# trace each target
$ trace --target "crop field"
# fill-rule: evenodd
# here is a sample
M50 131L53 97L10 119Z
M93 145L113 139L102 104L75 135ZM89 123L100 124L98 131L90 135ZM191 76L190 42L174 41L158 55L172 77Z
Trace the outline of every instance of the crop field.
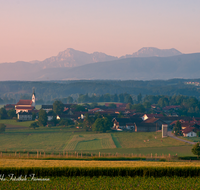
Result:
M112 139L111 134L84 134L82 135L74 135L72 139L71 139L67 145L64 150L88 150L105 149L109 149L116 148L116 147Z
M69 160L46 160L18 159L0 159L0 167L200 167L200 162L165 162L145 161L89 161Z
M10 178L7 178L8 181L0 181L0 190L15 189L29 189L33 190L44 189L67 189L71 190L78 189L103 189L107 190L114 189L142 189L155 190L160 189L167 190L172 189L170 190L179 189L188 189L192 190L199 189L200 183L200 178L196 177L190 177L186 178L180 177L163 177L159 178L149 177L148 178L144 177L107 177L103 176L103 177L60 177L48 178L44 178L50 181L34 181L34 178L29 177L26 181L10 181Z

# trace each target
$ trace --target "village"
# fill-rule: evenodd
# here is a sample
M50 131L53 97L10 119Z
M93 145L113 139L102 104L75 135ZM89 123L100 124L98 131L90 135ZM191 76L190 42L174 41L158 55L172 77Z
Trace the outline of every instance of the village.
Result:
M128 109L128 104L124 103L105 103L105 105L95 105L92 109L89 104L80 105L74 104L63 104L59 100L54 103L58 103L57 107L61 106L59 112L55 113L54 105L42 105L39 111L36 108L36 97L34 89L32 95L32 100L25 100L21 99L17 104L8 104L3 107L7 111L11 110L15 110L17 117L18 122L29 121L38 121L39 117L39 113L41 109L46 112L46 123L42 124L45 126L53 126L61 124L68 125L70 122L70 125L78 129L82 129L86 117L94 120L90 121L86 128L86 131L91 131L92 127L91 125L95 122L94 118L103 118L108 117L110 121L105 130L98 132L105 132L110 130L114 131L145 132L150 132L161 131L163 126L166 127L167 125L167 130L176 133L172 130L178 121L181 125L180 134L186 137L195 137L199 135L200 127L200 118L194 117L179 116L175 113L180 107L179 105L175 105L167 106L163 108L164 114L160 113L159 109L156 110L156 105L151 105L151 109L158 112L149 114L145 113L139 113L134 110ZM174 114L167 115L172 112Z

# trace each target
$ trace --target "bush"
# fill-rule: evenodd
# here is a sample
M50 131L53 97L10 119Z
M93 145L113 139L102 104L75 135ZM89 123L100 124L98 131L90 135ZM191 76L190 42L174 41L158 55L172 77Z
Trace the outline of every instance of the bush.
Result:
M192 151L192 153L195 155L199 156L200 154L200 147L199 143L197 143L193 146Z
M35 128L34 129L39 127L38 122L34 122L32 123L31 124L29 127L31 128Z
M6 125L1 123L0 126L0 133L3 132L5 132Z

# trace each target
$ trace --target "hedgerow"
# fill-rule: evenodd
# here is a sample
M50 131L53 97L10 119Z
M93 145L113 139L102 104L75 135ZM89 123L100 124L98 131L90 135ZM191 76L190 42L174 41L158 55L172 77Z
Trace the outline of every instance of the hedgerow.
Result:
M91 176L89 177L97 176L95 177L104 176L108 176L112 177L119 176L125 177L129 176L133 177L135 176L150 177L159 177L166 176L171 177L175 176L182 177L195 177L200 176L200 168L198 167L148 167L126 168L121 167L109 168L87 167L56 167L52 167L44 168L37 167L33 168L0 168L0 174L2 174L6 175L13 174L17 176L24 175L30 176L28 175L33 174L37 176L42 177L47 176L52 177L50 176L55 177L55 176L59 177L66 176L64 177L85 176Z

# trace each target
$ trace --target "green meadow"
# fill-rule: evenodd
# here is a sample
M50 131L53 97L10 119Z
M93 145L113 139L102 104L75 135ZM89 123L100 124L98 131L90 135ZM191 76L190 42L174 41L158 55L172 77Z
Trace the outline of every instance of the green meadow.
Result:
M25 151L23 150L30 151L63 152L61 151L70 152L81 152L98 154L99 152L103 153L112 154L130 154L145 155L149 154L158 155L167 154L183 156L191 156L193 155L191 151L192 146L187 143L168 137L163 139L160 132L137 132L139 133L131 132L119 132L103 133L85 132L81 132L80 129L65 129L58 127L46 128L48 127L41 127L35 130L27 128L31 122L17 122L14 120L0 120L0 123L5 123L8 127L5 132L0 134L0 151ZM15 127L13 128L9 128L10 126Z

